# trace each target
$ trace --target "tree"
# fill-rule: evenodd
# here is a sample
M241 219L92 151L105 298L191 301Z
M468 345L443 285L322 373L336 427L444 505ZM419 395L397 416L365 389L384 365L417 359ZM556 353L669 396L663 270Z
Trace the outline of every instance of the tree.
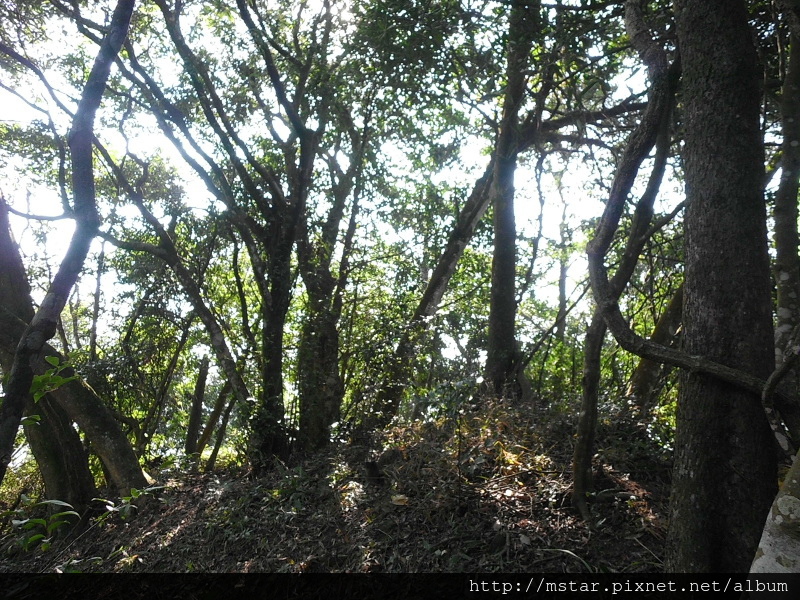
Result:
M764 160L759 120L760 75L745 2L683 0L676 3L676 20L683 72L685 145L684 156L688 205L686 219L686 274L684 314L684 347L687 353L706 356L765 379L774 367L765 203L763 198ZM686 374L679 395L667 568L676 571L744 572L749 566L769 507L775 494L776 468L772 434L758 396L701 373Z
M798 181L800 177L800 146L794 143L800 138L800 53L800 4L794 0L784 0L780 5L790 29L788 55L784 59L786 66L780 98L780 111L783 140L780 152L780 183L774 195L773 217L774 221L774 244L775 250L774 275L776 294L775 354L777 365L792 362L797 355L791 345L799 321L800 311L800 266L798 226ZM800 440L800 417L797 396L799 379L795 369L784 378L781 387L794 401L780 403L779 407L795 444Z
M584 345L584 363L582 383L582 403L573 458L573 504L585 519L590 519L586 497L591 488L591 458L593 454L600 375L600 362L603 342L609 322L604 300L606 295L616 303L633 274L643 247L653 230L651 226L654 202L662 181L669 150L669 126L674 98L675 62L670 70L666 49L652 38L638 2L625 2L625 23L634 46L647 66L651 86L647 107L641 120L629 138L615 173L606 209L587 250L590 261L590 274L597 307L587 330ZM656 149L653 167L647 187L637 203L622 258L613 276L609 279L606 270L595 267L595 261L602 261L613 239L626 202L643 161L655 145ZM598 289L600 280L604 289Z
M34 374L33 363L46 342L55 334L57 321L80 271L99 224L96 202L92 153L94 117L103 97L111 66L127 35L134 4L134 0L120 0L117 4L109 27L87 80L73 122L69 140L72 173L73 207L76 223L76 229L60 269L53 280L45 300L35 314L19 343L6 387L6 394L0 409L0 483L4 477L11 458L13 445Z
M494 170L489 192L493 210L494 248L492 271L486 373L490 388L496 395L519 394L506 388L516 384L519 359L516 343L516 233L514 207L514 182L521 125L519 115L525 97L532 47L540 31L541 8L538 2L532 3L520 0L512 3L507 42L507 54L506 85L503 102L503 110L494 151Z

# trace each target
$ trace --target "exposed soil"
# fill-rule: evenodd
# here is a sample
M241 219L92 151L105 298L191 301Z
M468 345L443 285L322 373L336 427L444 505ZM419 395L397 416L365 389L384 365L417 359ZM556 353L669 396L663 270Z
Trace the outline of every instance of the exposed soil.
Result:
M234 468L209 474L159 473L160 489L145 495L137 515L124 518L122 512L109 512L104 519L92 519L83 531L55 542L49 549L22 550L20 541L29 534L7 525L0 540L0 572L424 572L639 572L660 570L665 527L664 514L670 472L661 450L637 424L619 418L603 421L599 435L592 523L582 522L570 505L570 465L574 427L572 420L552 412L536 414L500 404L482 411L425 425L398 427L365 445L343 444L329 452L277 467L258 479Z

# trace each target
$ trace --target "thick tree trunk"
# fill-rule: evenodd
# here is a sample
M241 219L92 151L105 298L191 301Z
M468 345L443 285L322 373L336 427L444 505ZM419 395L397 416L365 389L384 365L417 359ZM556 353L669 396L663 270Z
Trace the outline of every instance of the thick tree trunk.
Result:
M319 230L319 237L312 241L307 223L303 222L298 247L298 261L308 297L305 320L302 327L298 356L298 386L300 407L298 440L304 449L315 450L325 447L330 441L331 426L340 419L341 407L344 396L344 387L339 362L339 325L342 309L342 298L349 276L349 263L358 215L360 210L361 174L364 164L364 154L368 136L367 126L359 133L352 125L351 117L347 113L345 121L351 125L350 136L355 151L347 171L334 164L329 165L331 179L335 181L332 191L333 201L326 220ZM344 238L337 277L333 274L331 266L348 198L352 198L348 228Z
M774 360L765 205L763 197L763 150L759 114L759 71L745 4L742 0L681 0L676 2L678 42L683 66L685 130L685 165L688 206L686 218L686 270L684 316L684 346L687 354L704 356L764 379L773 371ZM687 373L679 395L667 568L679 572L747 572L755 552L767 512L775 495L777 474L773 437L758 396L704 374Z
M110 410L87 384L79 380L72 380L47 395L68 415L69 420L78 424L111 476L111 482L121 496L129 496L131 488L143 489L147 483L130 442L123 432ZM0 301L0 356L5 356L4 363L11 354L9 350L25 331L25 323L4 310ZM67 359L47 343L32 368L35 375L41 375L53 367L43 359L50 356L57 358L60 365ZM72 368L65 368L60 375L67 377L76 375ZM28 301L32 303L28 295Z
M46 395L36 404L31 397L26 400L25 417L37 415L41 418L37 423L25 422L24 430L43 479L47 498L67 502L81 514L96 494L94 482L82 444L70 421L53 401L51 395ZM30 321L35 313L30 294L30 288L18 248L11 237L8 218L8 208L4 200L0 197L0 371L7 374L13 366L14 350L25 330L25 323Z
M326 310L316 311L312 309L302 331L298 356L300 405L299 434L301 447L307 450L316 450L324 447L330 442L330 426L339 420L341 404L345 392L339 371L339 348L338 315Z
M270 468L272 457L287 458L290 450L288 438L284 426L284 381L283 377L284 351L284 336L286 317L291 299L291 256L294 238L283 241L289 248L283 248L271 258L270 273L271 291L270 304L266 307L261 349L263 360L261 397L251 416L250 457L255 473Z
M45 486L45 494L48 499L59 500L71 504L75 511L82 515L88 509L92 499L97 496L94 478L89 468L87 455L77 431L72 427L72 420L50 395L45 395L35 404L31 399L26 406L25 414L27 418L37 414L40 419L35 422L25 422L24 431L42 476Z

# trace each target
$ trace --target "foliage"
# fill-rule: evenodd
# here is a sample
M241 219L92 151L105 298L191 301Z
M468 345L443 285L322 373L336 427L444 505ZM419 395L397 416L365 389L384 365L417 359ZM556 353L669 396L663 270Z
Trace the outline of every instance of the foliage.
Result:
M23 493L20 497L20 506L12 510L0 513L0 520L10 519L10 523L16 539L16 544L27 552L37 548L46 552L52 544L54 538L63 527L73 525L80 516L70 504L57 500L46 500L35 502ZM53 512L49 509L67 509ZM46 516L38 516L45 512Z
M79 379L78 375L70 375L66 377L60 374L67 369L72 370L72 366L66 362L61 362L58 356L48 356L43 359L53 367L42 374L34 376L30 391L35 402L38 402L42 397L68 383Z
M135 488L131 489L130 495L124 496L117 502L108 499L98 498L92 500L102 503L106 512L97 517L97 521L100 525L107 520L113 515L117 515L123 520L131 519L136 513L138 509L137 502L141 503L158 491L163 489L163 486L151 486L140 490Z

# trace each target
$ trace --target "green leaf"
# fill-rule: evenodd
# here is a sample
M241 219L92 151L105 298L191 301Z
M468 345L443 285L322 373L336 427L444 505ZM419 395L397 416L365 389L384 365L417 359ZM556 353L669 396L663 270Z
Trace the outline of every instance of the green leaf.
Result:
M46 527L47 523L45 519L39 518L31 518L33 519L28 519L22 529L31 529L37 526Z
M68 524L68 521L64 520L57 520L55 521L51 521L46 530L48 535L52 533L64 525Z
M30 549L37 542L46 538L43 534L36 534L25 540L23 546L26 551Z
M37 425L41 420L41 416L37 414L33 414L23 418L20 422L24 425Z
M45 500L38 503L37 505L45 505L63 507L71 510L74 508L71 504L58 500Z
M57 367L60 363L60 361L59 357L55 356L48 356L44 357L45 361L53 366Z

